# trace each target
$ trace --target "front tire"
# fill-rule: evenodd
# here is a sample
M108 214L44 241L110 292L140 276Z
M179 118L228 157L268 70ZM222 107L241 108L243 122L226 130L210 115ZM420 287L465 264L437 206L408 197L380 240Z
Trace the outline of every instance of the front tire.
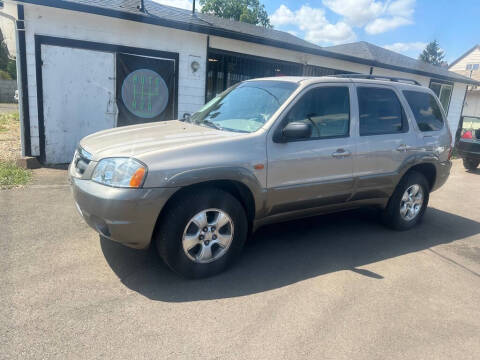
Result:
M422 219L428 204L430 187L425 177L420 172L412 171L405 175L397 186L389 201L387 206L382 215L383 221L386 225L393 229L401 231L410 229L418 223Z
M480 162L480 160L477 160L465 158L463 160L463 164L465 168L466 169L471 171L475 170L478 166Z
M240 202L229 193L219 189L196 189L184 193L165 209L165 214L161 220L158 227L155 240L159 254L171 269L181 275L188 278L201 278L215 275L223 271L237 259L247 238L248 223L244 209Z

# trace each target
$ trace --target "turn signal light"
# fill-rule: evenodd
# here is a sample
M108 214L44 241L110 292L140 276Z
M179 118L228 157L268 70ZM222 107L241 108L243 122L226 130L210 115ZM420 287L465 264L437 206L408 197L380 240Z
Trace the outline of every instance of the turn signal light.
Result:
M130 187L132 187L137 188L141 186L145 175L145 168L140 168L136 170L130 181Z

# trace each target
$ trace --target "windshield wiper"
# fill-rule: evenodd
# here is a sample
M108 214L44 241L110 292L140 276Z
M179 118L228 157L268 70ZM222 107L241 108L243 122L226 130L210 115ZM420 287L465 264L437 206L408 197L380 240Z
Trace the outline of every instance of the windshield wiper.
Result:
M218 130L222 130L224 129L213 122L209 120L204 120L203 119L202 124L208 125L207 126Z

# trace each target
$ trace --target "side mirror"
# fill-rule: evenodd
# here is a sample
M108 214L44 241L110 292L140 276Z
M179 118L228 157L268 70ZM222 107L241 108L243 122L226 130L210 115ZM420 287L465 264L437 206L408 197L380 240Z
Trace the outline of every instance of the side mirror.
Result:
M290 122L282 131L282 137L285 143L290 140L294 140L305 139L310 137L312 132L312 128L311 124L302 122Z
M191 114L189 113L184 113L183 116L183 120L185 121L189 121L191 117Z

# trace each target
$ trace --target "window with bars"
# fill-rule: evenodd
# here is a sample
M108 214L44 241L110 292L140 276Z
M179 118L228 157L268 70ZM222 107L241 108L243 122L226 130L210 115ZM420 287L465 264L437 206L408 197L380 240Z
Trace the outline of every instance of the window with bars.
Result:
M323 76L347 73L346 71L311 65L305 65L297 63L247 55L243 55L219 51L210 50L208 54L208 59L206 93L206 101L210 100L231 86L239 82L255 78L283 76Z

